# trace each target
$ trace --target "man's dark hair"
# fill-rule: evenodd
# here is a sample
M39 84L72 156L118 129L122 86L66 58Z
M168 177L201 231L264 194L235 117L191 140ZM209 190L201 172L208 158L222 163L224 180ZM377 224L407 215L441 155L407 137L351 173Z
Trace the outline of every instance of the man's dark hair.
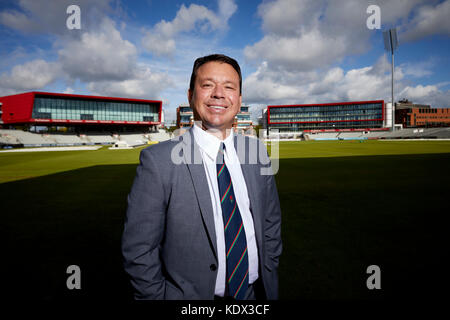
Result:
M240 66L236 60L232 58L222 54L214 54L202 57L196 59L194 63L193 69L190 80L190 86L189 88L191 92L193 92L198 69L204 64L208 62L219 62L226 63L230 65L235 69L239 76L239 82L240 94L242 94L242 78Z

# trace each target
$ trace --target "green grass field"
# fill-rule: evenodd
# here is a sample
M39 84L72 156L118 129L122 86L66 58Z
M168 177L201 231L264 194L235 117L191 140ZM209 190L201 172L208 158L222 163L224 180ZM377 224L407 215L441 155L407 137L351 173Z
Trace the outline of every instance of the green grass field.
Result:
M445 261L448 257L448 196L450 192L450 141L363 141L321 141L317 142L281 142L279 146L280 153L279 170L276 177L283 215L282 230L284 250L280 262L280 295L282 299L318 299L322 300L349 299L390 299L439 296L439 291L448 285ZM121 264L120 241L126 207L126 198L134 177L140 150L110 150L103 148L96 151L35 152L31 153L0 153L1 234L7 238L1 266L2 276L2 294L8 297L30 297L44 299L130 299L130 289ZM82 290L66 290L66 267L72 264L80 265L82 272ZM366 286L366 267L374 264L381 267L381 290L368 290Z

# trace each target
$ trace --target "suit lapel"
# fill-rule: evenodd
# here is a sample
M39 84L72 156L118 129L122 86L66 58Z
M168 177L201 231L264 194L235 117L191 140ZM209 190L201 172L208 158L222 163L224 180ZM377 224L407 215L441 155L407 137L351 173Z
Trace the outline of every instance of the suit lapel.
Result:
M217 260L217 248L214 217L206 174L199 149L195 142L191 128L188 132L183 135L183 142L182 147L184 160L188 168L191 177L204 224L207 231L211 247L213 248L214 254ZM250 210L252 214L256 238L258 246L261 250L262 242L262 220L259 195L258 191L260 186L258 186L258 180L255 175L259 172L259 166L255 164L247 164L249 147L245 142L245 151L246 159L240 157L242 172L246 183L250 204ZM238 152L237 143L237 137L235 134L234 141L235 148ZM248 143L248 138L244 140Z
M196 194L202 217L208 236L216 258L217 260L217 249L214 217L209 189L205 171L199 149L195 142L191 128L187 133L183 135L183 154L185 162L187 166L194 186L194 190Z

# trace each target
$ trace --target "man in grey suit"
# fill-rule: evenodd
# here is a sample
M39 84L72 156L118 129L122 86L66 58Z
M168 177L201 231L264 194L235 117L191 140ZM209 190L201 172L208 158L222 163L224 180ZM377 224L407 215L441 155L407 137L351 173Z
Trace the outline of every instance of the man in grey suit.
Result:
M128 198L128 207L122 241L125 270L130 276L136 299L202 299L206 300L259 299L278 299L278 263L282 248L281 241L281 212L275 181L265 146L259 140L235 134L232 130L233 121L242 103L242 78L239 65L233 58L216 54L200 58L195 61L188 92L189 103L194 112L195 125L184 134L175 139L150 146L142 151L136 176Z

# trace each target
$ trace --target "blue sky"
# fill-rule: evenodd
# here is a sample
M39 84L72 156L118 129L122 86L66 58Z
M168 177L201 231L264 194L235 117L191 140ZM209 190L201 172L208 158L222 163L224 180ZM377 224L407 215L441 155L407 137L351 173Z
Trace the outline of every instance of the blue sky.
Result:
M0 96L36 90L45 91L156 99L162 99L167 120L175 120L175 108L186 101L186 93L193 62L197 57L213 53L229 54L240 62L243 74L243 102L251 106L254 118L260 114L260 110L269 104L320 103L343 101L381 99L390 101L390 56L383 49L382 31L397 26L400 45L395 55L395 99L408 98L414 102L430 104L434 107L450 107L450 0L367 1L363 0L285 0L259 1L253 0L181 1L59 0L21 0L17 1L2 1L0 5ZM66 26L67 6L77 4L81 10L81 30L69 30ZM380 9L380 29L368 29L366 23L371 14L366 12L369 5L377 5Z

